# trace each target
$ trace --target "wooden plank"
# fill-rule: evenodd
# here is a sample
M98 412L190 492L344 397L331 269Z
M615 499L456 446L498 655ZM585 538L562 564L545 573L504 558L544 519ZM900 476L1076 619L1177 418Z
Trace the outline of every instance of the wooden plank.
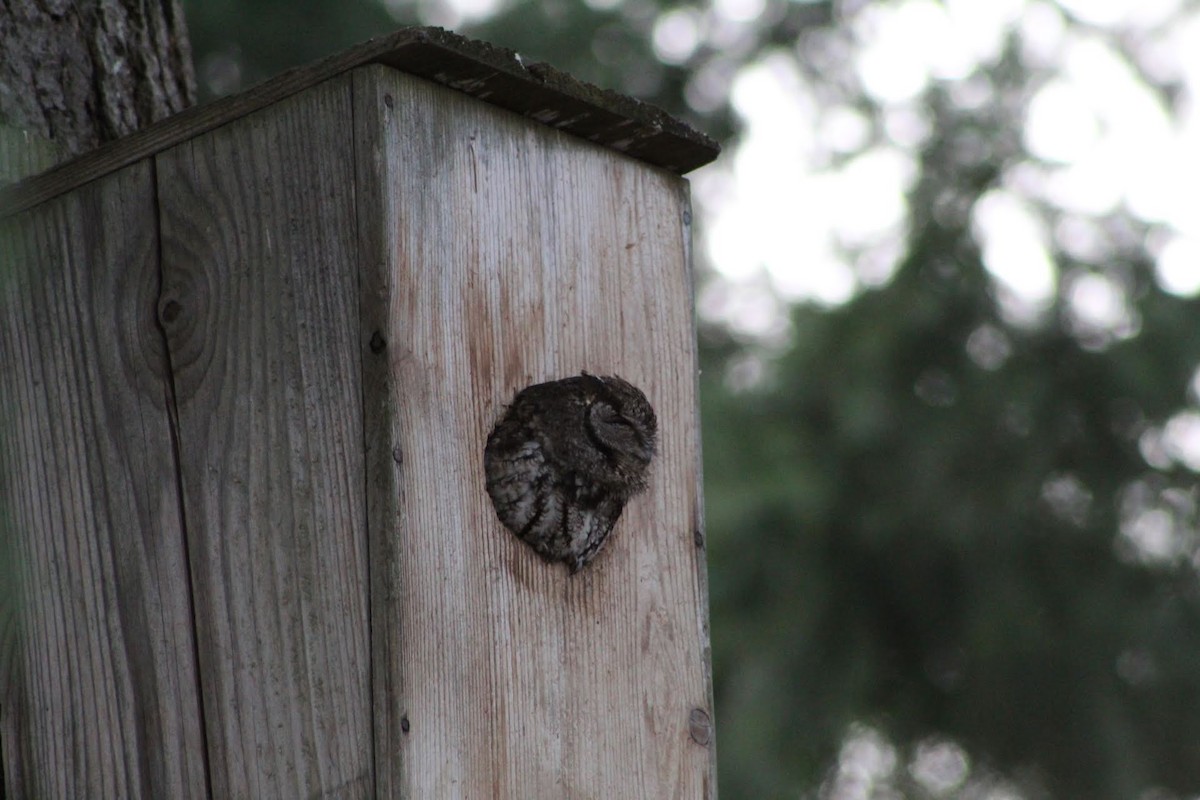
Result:
M0 216L19 212L102 175L200 135L362 65L378 62L435 81L535 120L681 174L714 160L720 149L715 141L649 104L580 82L546 64L525 64L517 53L435 28L412 27L373 39L313 64L288 71L242 93L193 108L34 177L0 193Z
M159 309L170 347L178 405L183 493L188 524L213 797L284 798L313 797L364 798L373 797L360 366L359 362L354 173L349 76L343 76L164 152L156 158L162 230L164 285Z
M5 557L0 569L0 683L0 723L6 796L12 798L201 798L208 797L184 540L172 441L165 347L153 314L159 280L153 175L146 163L127 168L0 225L0 496Z
M377 359L387 361L389 398L366 397L367 430L395 453L371 464L390 473L367 482L372 518L372 606L378 779L381 797L693 798L714 796L703 551L696 546L699 521L697 428L690 264L685 241L686 185L682 180L406 75L371 66L357 72L354 101L359 150L379 155L360 172L362 205L383 216L380 226L360 215L363 264L386 263L386 286L365 279L363 336L373 335ZM499 524L485 491L482 458L487 433L517 391L530 384L581 372L622 375L645 391L658 413L661 443L648 492L632 500L597 561L577 575L544 563Z

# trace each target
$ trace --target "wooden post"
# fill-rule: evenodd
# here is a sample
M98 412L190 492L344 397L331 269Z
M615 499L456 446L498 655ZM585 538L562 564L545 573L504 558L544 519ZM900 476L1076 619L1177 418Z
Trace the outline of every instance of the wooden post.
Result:
M0 275L0 467L12 563L0 572L0 741L7 797L715 797L686 182L678 175L716 155L713 143L653 110L444 32L416 28L379 40L206 109L199 109L25 183L6 196ZM631 500L599 558L577 575L542 561L499 523L484 487L483 450L488 432L520 388L582 372L621 375L643 389L658 413L660 443L648 491Z

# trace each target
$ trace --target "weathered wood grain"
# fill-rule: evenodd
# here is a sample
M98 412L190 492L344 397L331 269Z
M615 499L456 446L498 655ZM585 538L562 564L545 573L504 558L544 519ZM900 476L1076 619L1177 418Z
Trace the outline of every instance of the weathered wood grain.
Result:
M158 306L169 344L179 416L182 488L192 552L191 565L213 797L373 798L366 545L358 320L359 304L350 81L345 75L163 152L156 159L162 230L163 291Z
M148 163L130 167L0 224L0 526L5 560L0 567L0 675L0 725L7 798L201 798L208 797L184 540L169 417L170 402L164 346L153 315L159 279L153 176Z
M712 798L712 756L703 552L696 546L699 504L691 280L685 236L686 186L680 178L380 66L357 71L354 102L359 153L373 156L359 168L362 263L384 267L384 284L365 278L362 337L376 341L363 373L380 369L370 359L386 360L388 398L371 397L380 382L366 381L366 430L394 455L369 462L390 475L368 479L372 530L372 608L378 781L383 797ZM481 458L487 433L515 392L529 384L583 371L619 374L644 389L659 414L661 443L649 491L631 502L596 562L577 576L542 562L498 523L485 491Z

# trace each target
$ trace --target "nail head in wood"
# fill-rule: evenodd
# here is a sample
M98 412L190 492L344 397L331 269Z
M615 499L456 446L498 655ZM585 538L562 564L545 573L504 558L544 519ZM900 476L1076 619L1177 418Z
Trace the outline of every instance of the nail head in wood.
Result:
M711 720L709 715L704 709L698 708L693 708L689 715L689 733L692 740L696 743L703 746L707 746L711 739Z

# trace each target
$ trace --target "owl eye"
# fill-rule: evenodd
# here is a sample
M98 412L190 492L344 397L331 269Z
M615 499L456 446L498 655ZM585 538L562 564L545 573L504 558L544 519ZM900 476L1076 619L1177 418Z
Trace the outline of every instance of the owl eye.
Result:
M649 461L646 443L642 434L636 425L611 405L602 401L596 401L589 406L585 419L585 432L591 442L610 460L631 456L640 460Z

